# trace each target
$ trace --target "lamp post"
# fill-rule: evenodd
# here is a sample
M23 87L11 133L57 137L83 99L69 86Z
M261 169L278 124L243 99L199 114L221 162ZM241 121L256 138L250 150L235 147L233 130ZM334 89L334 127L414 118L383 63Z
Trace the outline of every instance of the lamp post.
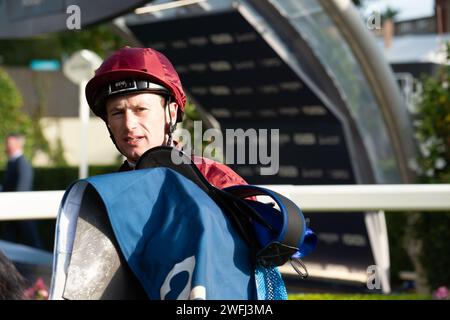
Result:
M80 137L80 152L79 175L80 179L88 177L88 135L89 113L89 107L84 94L85 87L88 81L94 74L95 70L99 67L103 60L95 53L88 50L84 49L74 53L63 65L63 73L67 78L79 86L79 118L81 126Z

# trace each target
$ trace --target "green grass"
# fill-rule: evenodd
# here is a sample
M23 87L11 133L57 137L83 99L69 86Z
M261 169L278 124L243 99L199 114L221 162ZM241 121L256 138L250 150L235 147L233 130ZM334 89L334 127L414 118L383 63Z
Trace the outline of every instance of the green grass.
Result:
M290 294L288 297L289 300L430 300L433 298L427 295L407 294L394 294L390 295L376 294Z

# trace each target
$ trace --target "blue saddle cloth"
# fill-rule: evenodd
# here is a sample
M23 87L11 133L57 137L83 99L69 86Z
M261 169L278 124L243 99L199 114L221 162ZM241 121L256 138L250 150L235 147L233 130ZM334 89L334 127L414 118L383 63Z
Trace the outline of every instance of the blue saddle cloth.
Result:
M216 203L204 192L188 179L172 170L165 168L154 168L97 176L86 179L97 191L104 203L115 235L124 257L144 288L150 299L257 299L262 297L258 294L255 278L255 269L250 262L250 253L246 244L239 236Z

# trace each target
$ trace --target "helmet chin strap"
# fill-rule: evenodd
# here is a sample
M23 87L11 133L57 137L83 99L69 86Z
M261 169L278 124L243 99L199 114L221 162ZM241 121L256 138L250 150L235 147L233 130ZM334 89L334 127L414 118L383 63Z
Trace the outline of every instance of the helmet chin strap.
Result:
M175 130L177 125L176 120L174 124L172 123L172 119L170 109L171 97L169 96L166 103L165 110L167 110L169 115L168 133L168 138L166 144L166 146L172 146L173 141L172 135Z
M116 143L113 135L111 131L110 127L107 123L106 121L105 121L110 137L110 138L112 141L117 150L123 155L122 151L121 151Z

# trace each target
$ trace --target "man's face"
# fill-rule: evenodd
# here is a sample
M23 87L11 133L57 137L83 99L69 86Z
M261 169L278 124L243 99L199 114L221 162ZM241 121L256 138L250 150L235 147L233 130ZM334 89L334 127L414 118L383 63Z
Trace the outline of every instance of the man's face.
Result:
M9 136L11 137L7 137L5 141L5 148L6 154L10 157L12 156L21 149L21 144L18 138L17 138L13 136Z
M107 123L112 134L119 149L126 158L132 162L136 162L143 153L149 149L164 144L166 140L165 128L167 123L169 123L169 115L165 116L165 100L162 96L150 93L139 93L109 98L106 104ZM171 103L170 108L172 116L172 121L175 121L177 107L175 103Z

